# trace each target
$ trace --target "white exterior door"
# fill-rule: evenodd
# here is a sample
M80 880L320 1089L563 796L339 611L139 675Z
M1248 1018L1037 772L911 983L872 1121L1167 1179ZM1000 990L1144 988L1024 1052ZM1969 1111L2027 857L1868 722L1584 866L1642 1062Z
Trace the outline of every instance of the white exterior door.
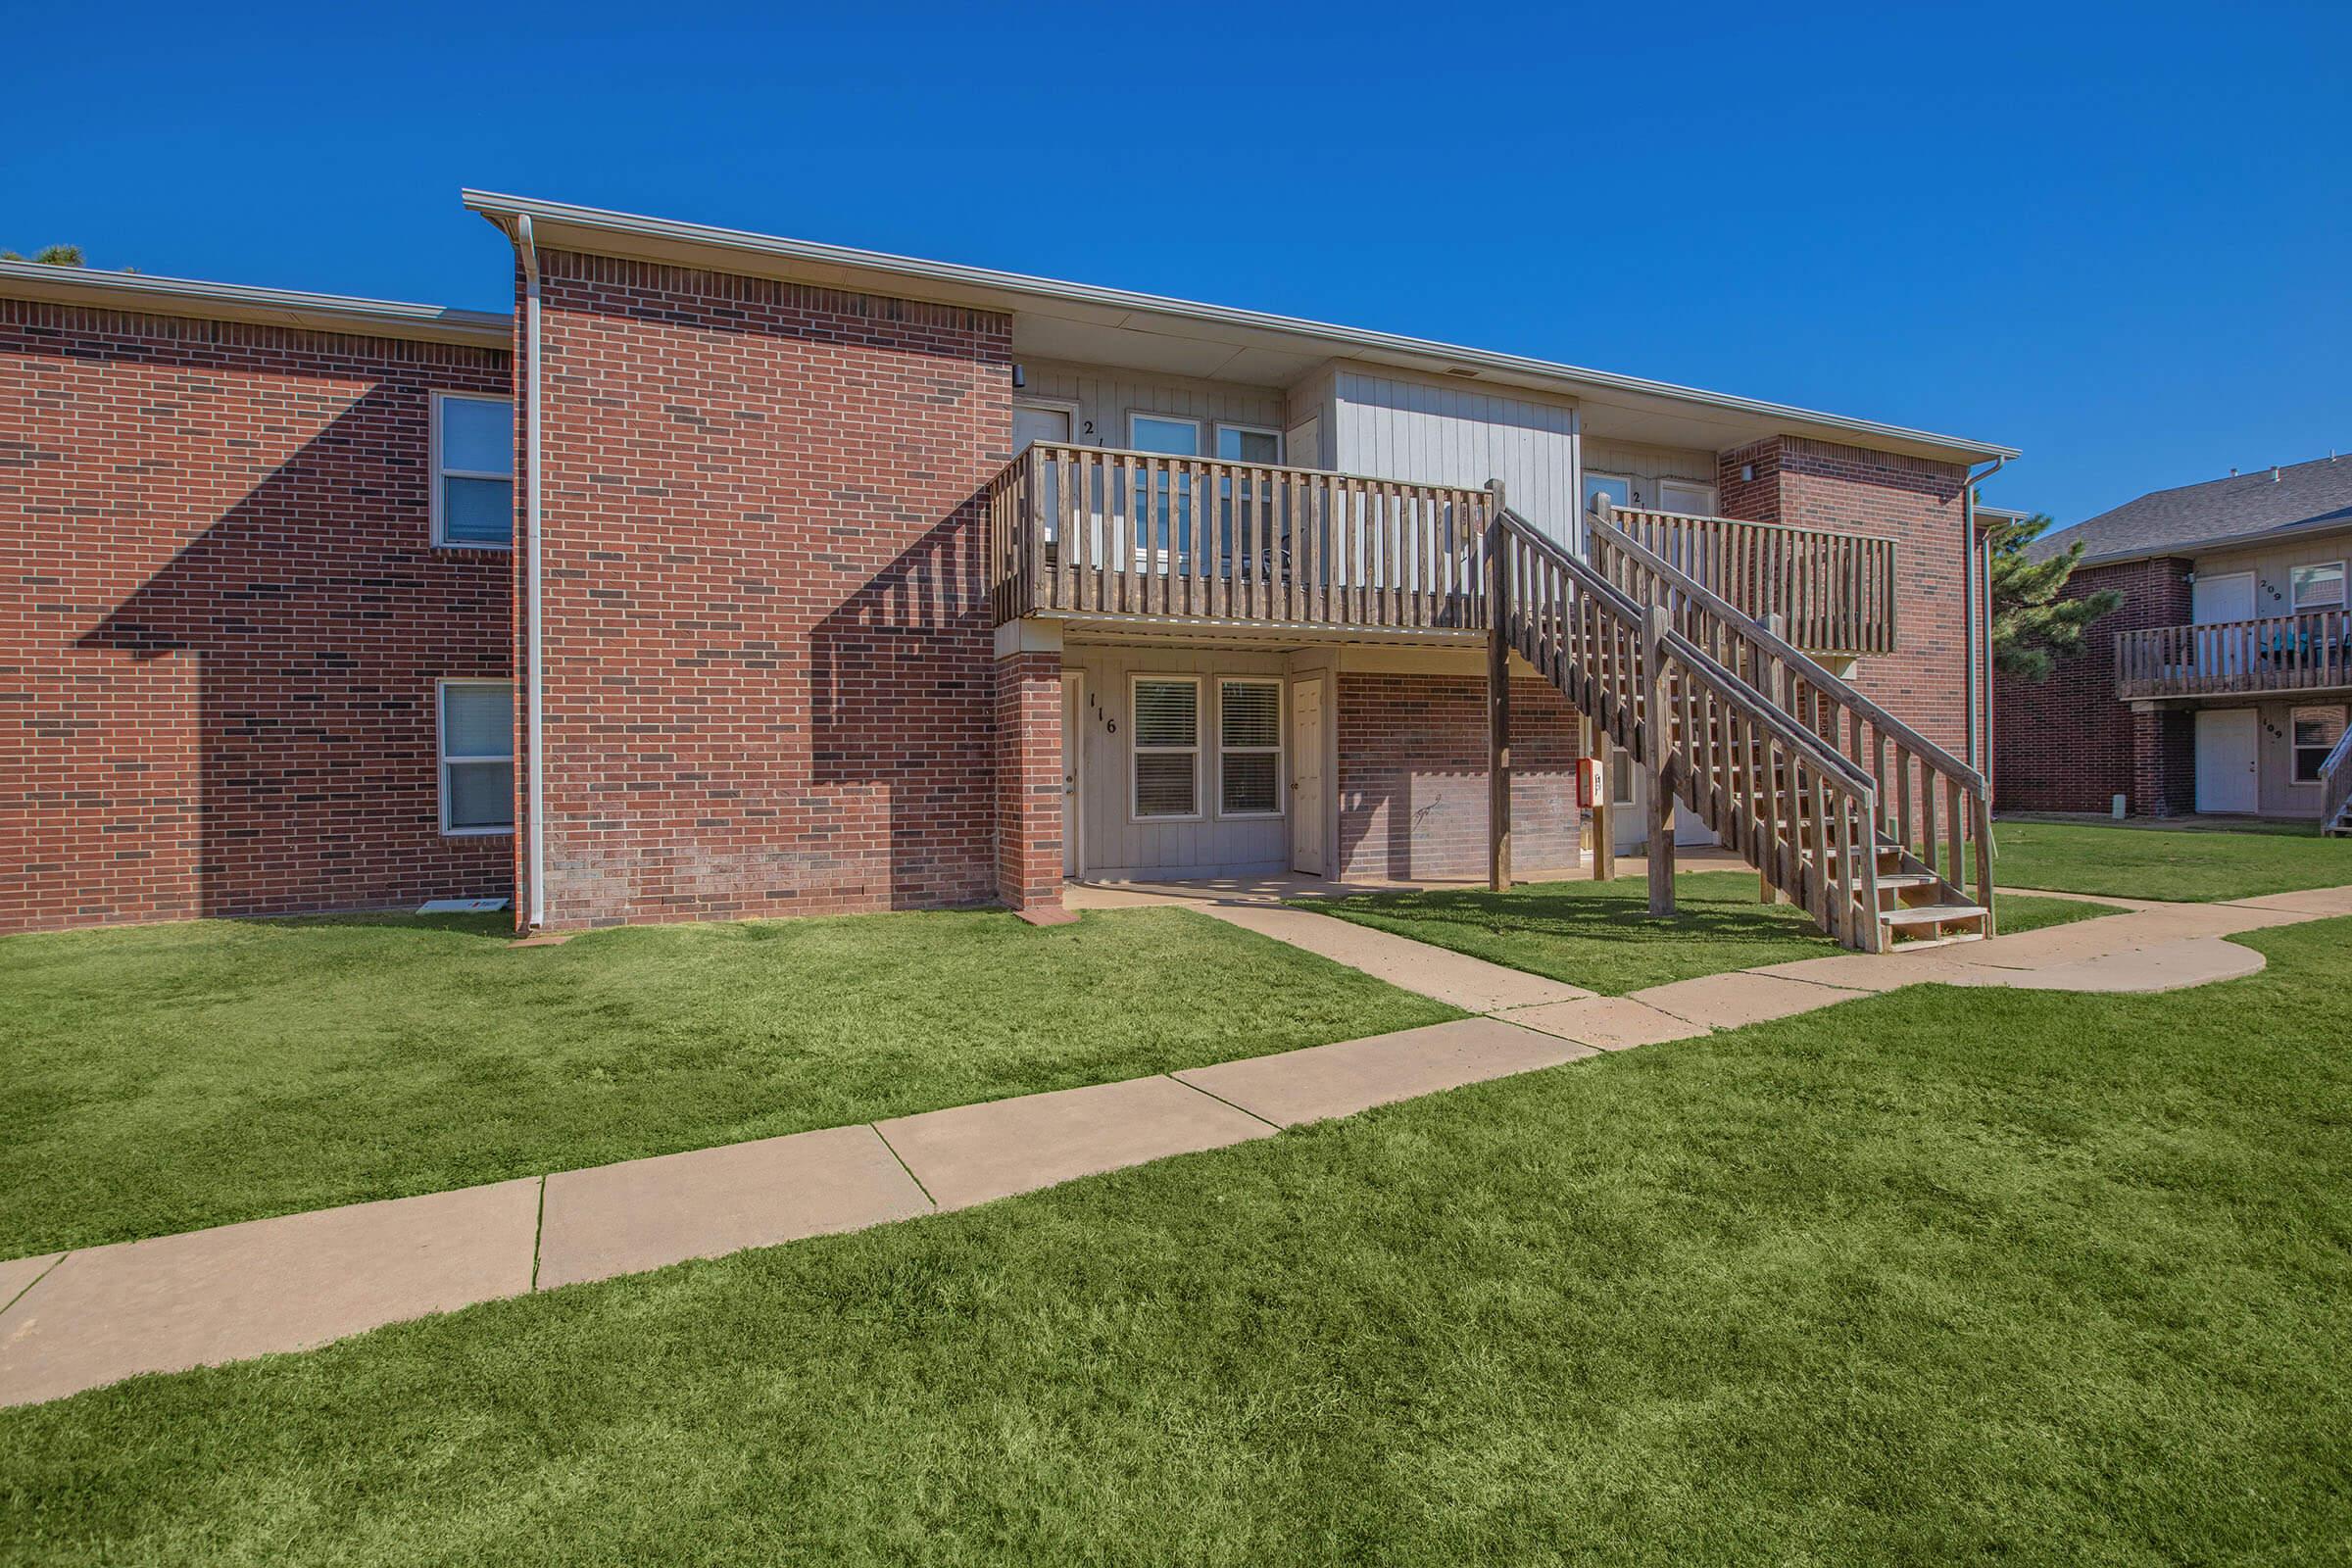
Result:
M2199 812L2253 813L2258 809L2257 712L2251 709L2199 710L2195 724L2195 775L2196 808Z
M1013 445L1016 454L1035 442L1068 443L1071 434L1070 414L1066 409L1016 403L1013 409Z
M2251 619L2255 612L2255 578L2251 571L2215 575L2199 574L2192 586L2192 621L2196 624Z
M1293 841L1292 861L1295 871L1317 876L1328 875L1325 863L1325 812L1323 682L1319 679L1298 681L1292 688L1292 762L1294 773L1290 802Z
M1082 871L1081 841L1083 788L1083 674L1066 672L1062 677L1061 754L1064 770L1062 806L1062 856L1064 876L1077 877Z

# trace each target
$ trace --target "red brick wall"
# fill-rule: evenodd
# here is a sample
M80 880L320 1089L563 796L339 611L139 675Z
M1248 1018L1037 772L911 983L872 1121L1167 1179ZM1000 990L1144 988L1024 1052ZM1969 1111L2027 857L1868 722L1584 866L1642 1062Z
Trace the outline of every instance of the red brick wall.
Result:
M0 300L0 929L401 905L438 896L505 896L510 890L509 840L439 836L433 682L442 677L507 678L510 609L506 553L431 548L426 466L430 389L507 391L508 355L495 351Z
M1450 879L1488 875L1489 785L1485 677L1478 675L1343 673L1338 681L1339 875L1343 878ZM1583 752L1579 714L1549 682L1525 677L1512 681L1512 830L1514 866L1521 874L1572 866L1581 860L1582 812L1576 803L1575 766Z
M2187 719L2168 725L2134 713L2115 693L2114 640L2117 632L2186 622L2192 617L2186 560L2160 559L2079 569L2068 584L2072 596L2112 588L2123 596L2118 609L2087 631L2082 657L2058 661L2046 683L2004 674L1996 678L1996 795L2003 808L2106 812L2115 794L2124 793L2133 813L2159 814L2193 809L2193 758L2188 756Z
M1967 470L1962 466L1798 438L1783 437L1719 455L1719 492L1726 516L1880 535L1897 539L1896 653L1861 659L1852 684L1958 758L1967 757L1966 645L1968 553L1965 548L1962 492ZM1753 465L1755 479L1740 479L1741 465Z
M998 750L997 884L999 897L1015 910L1058 906L1064 871L1061 657L1052 652L1028 652L998 660L995 670Z
M547 921L552 926L883 908L986 900L996 893L993 654L978 490L1009 455L1009 320L1002 316L615 259L549 252L543 259Z

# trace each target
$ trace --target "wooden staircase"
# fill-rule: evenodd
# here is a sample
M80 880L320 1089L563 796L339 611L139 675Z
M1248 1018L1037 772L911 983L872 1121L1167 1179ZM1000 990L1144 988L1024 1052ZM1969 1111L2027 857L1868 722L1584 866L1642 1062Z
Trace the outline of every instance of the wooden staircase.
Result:
M1758 622L1619 527L1606 503L1588 525L1590 559L1578 557L1506 507L1497 509L1489 548L1490 631L1498 649L1515 650L1576 704L1609 744L1624 747L1652 777L1652 812L1669 815L1676 799L1841 944L1865 952L1985 938L1994 932L1989 795L1984 777L1823 667L1770 626ZM1672 904L1671 862L1652 848L1652 905Z
M2321 833L2329 837L2352 836L2352 725L2348 727L2321 765L2319 778L2323 791Z

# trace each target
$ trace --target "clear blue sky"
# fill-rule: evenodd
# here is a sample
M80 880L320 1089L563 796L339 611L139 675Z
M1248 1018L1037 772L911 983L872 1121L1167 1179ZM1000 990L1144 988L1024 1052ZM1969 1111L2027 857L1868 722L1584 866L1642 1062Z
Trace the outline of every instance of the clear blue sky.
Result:
M0 85L19 120L0 177L0 248L79 241L98 267L478 306L507 304L509 251L456 199L466 184L1185 296L1494 347L1995 440L2028 450L1986 496L2076 520L2144 491L2352 446L2352 6L1924 7L1872 5L1845 16L1763 7L822 7L810 18L775 6L321 6L247 16L127 1L105 10L13 7Z

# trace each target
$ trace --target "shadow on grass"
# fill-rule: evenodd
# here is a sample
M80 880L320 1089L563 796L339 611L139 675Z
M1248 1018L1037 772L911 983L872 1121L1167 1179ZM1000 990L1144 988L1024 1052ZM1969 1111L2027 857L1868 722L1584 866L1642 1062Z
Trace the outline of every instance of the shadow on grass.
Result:
M1642 942L1676 939L1781 942L1815 934L1813 922L1793 906L1754 903L1751 881L1745 906L1720 890L1693 890L1678 882L1676 913L1658 918L1648 913L1645 889L1638 882L1612 884L1562 884L1522 888L1503 894L1483 890L1443 890L1398 894L1380 894L1301 905L1339 913L1357 912L1433 924L1473 927L1499 935L1514 934L1597 941Z

